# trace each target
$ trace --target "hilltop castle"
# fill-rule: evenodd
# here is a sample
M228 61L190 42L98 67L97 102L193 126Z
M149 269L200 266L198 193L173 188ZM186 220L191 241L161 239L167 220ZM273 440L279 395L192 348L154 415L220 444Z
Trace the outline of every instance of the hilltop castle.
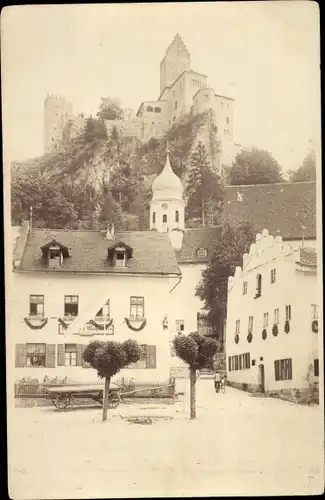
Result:
M210 110L214 125L213 129L220 148L219 165L230 164L236 152L236 146L233 140L233 122L234 100L229 97L217 94L207 83L207 76L199 73L191 69L191 56L179 34L177 34L167 49L165 55L160 64L160 95L156 101L143 101L140 105L135 117L125 121L113 120L106 120L105 124L109 133L115 125L118 132L121 136L136 137L145 142L152 138L161 138L171 126L186 114L196 115ZM65 143L78 134L83 127L86 119L83 115L74 116L71 103L67 102L64 98L55 96L47 96L44 105L44 145L45 153L58 149L61 143Z

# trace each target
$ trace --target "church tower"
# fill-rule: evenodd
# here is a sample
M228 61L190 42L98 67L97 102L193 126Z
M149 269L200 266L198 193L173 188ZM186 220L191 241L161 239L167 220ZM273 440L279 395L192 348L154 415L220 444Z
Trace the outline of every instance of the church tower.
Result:
M164 58L161 62L160 69L160 95L166 87L170 87L181 74L185 71L189 71L191 62L190 59L190 54L179 34L177 33L172 42L166 51Z
M176 250L181 244L185 221L185 215L184 213L185 203L183 199L183 187L179 178L172 169L169 158L169 153L167 150L167 155L165 165L162 171L153 182L152 187L152 191L153 195L150 204L150 230L156 230L159 232L169 232L172 244Z

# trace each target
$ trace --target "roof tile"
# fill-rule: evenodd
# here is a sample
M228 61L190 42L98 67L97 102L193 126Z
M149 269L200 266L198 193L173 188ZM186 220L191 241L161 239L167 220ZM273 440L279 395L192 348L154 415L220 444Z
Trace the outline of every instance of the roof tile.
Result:
M83 231L40 229L33 229L29 232L21 261L20 270L25 271L70 272L104 273L147 274L179 274L180 272L168 235L151 231L135 232L119 232L115 234L116 241L123 242L133 249L133 257L129 259L126 268L115 268L107 257L107 249L113 243L105 238L105 233L98 231ZM63 264L59 269L50 269L42 256L41 247L53 239L67 247L71 257L64 259Z
M254 231L260 232L265 228L269 229L270 234L281 235L284 240L295 239L301 239L302 235L302 228L304 228L304 237L308 239L316 239L316 182L300 182L298 183L287 183L256 185L227 186L225 190L225 195L223 217L230 224L240 224L248 221L253 227Z

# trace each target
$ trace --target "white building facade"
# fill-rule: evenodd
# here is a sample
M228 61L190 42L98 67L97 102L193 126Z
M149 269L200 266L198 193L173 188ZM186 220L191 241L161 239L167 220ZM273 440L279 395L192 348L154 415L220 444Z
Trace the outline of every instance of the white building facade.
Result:
M318 330L320 309L319 296L320 297L315 249L302 246L298 248L283 242L280 236L273 237L265 230L256 236L256 243L252 244L248 254L244 254L242 268L237 267L234 276L229 278L228 293L226 350L228 379L231 385L246 390L259 390L263 392L287 395L308 393L319 375Z
M167 235L149 232L114 233L112 226L107 232L30 229L26 223L22 228L15 252L10 301L10 313L7 318L8 344L15 370L15 380L30 377L41 381L46 377L66 377L73 382L89 382L97 380L97 373L83 361L83 351L89 342L95 340L112 340L120 342L132 338L142 346L142 355L139 362L121 371L117 376L143 381L165 381L169 379L170 363L170 351L168 325L166 318L173 289L180 282L180 271Z

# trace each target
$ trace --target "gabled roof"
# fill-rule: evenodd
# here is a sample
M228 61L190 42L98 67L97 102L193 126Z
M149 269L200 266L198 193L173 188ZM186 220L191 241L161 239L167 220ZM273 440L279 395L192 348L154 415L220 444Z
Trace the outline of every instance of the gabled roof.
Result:
M287 183L255 185L226 186L223 214L223 219L231 225L249 222L253 227L254 232L260 232L266 227L273 236L281 235L284 240L301 239L303 234L305 239L316 239L316 182L300 182L298 183Z
M131 274L158 274L162 275L175 274L181 274L169 239L168 234L149 231L119 232L115 233L115 242L121 243L133 249L133 257L129 259L125 268L117 268L112 265L112 261L107 257L107 249L112 244L101 231L81 231L65 230L33 229L29 231L20 264L19 270L29 272L48 272L55 273L59 272L88 273L107 273L112 274L116 273ZM62 267L55 269L50 269L42 255L40 248L54 238L69 249L71 257L63 260Z
M182 249L175 252L178 264L191 263L205 263L209 262L210 255L218 245L222 229L220 225L219 227L201 228L195 228L185 229L183 238ZM206 257L198 255L198 251L200 248L207 249L208 253Z
M119 247L123 247L126 251L128 258L132 258L133 254L133 249L122 241L118 241L114 240L108 245L107 249L109 254L114 252L113 251L113 250Z
M52 239L52 240L42 246L41 249L44 257L45 255L47 250L51 248L56 246L57 247L61 250L63 257L69 257L69 251L67 247L63 245L55 239Z

